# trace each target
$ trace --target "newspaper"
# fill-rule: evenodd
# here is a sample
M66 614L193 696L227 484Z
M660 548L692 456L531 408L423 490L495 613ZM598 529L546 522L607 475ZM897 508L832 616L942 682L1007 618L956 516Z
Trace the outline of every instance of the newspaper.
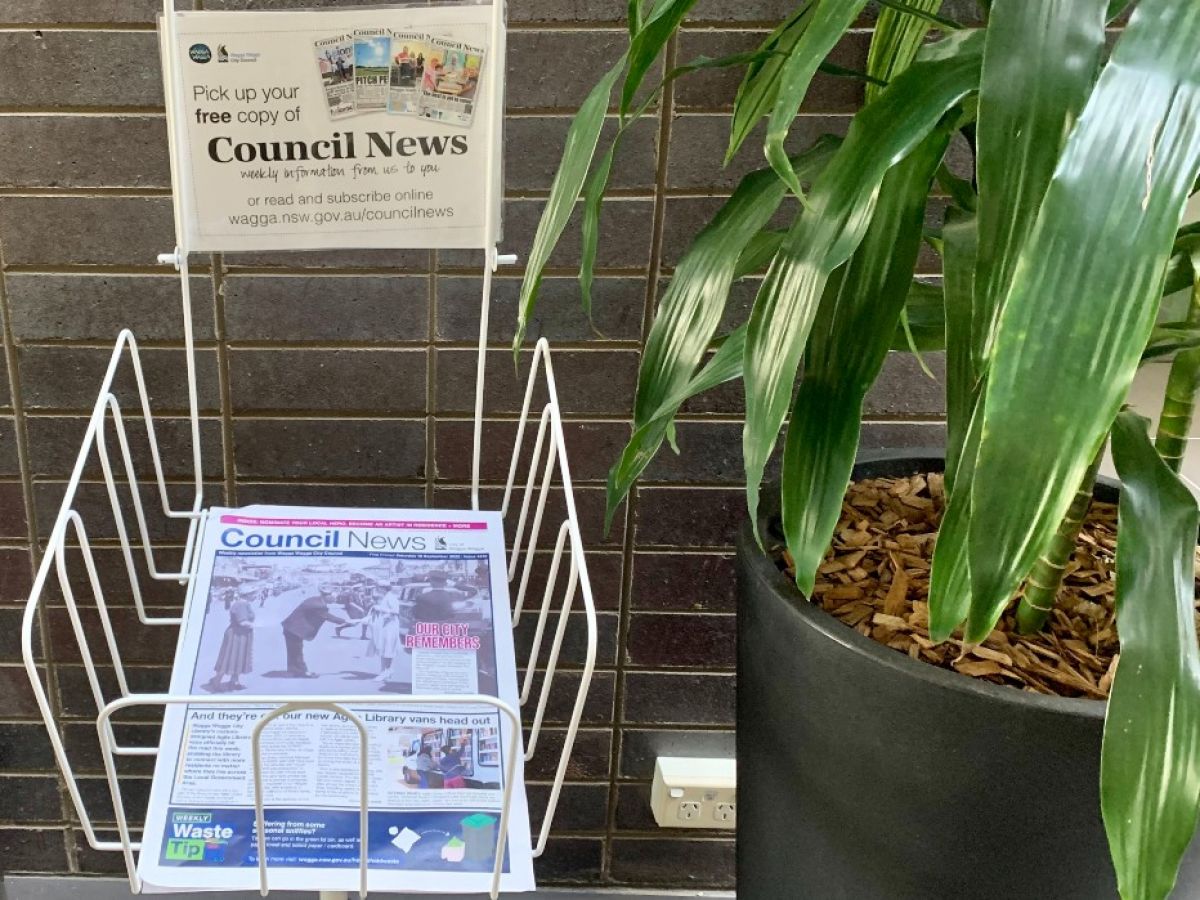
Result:
M354 30L355 94L357 111L362 112L386 110L388 103L391 41L388 28Z
M403 115L419 115L421 106L421 83L424 73L428 36L421 32L407 31L394 31L391 37L391 67L388 106L389 113Z
M355 113L354 41L348 36L340 35L315 42L316 58L324 92L327 99L330 119L338 119Z
M422 80L422 116L438 121L469 128L473 120L477 94L484 61L485 52L483 48L463 42L432 35L428 45L429 50Z
M170 691L217 697L299 694L330 700L352 695L485 694L518 706L501 521L497 513L256 506L211 511L204 530L197 579L185 612ZM494 706L408 702L349 705L368 729L369 865L373 891L481 892L490 886L511 727ZM200 701L166 711L138 870L150 891L252 889L259 885L250 732L275 705L213 705ZM353 724L330 710L297 710L275 719L261 732L268 872L271 888L315 890L357 889L360 839L359 733ZM502 888L505 892L534 889L519 736Z

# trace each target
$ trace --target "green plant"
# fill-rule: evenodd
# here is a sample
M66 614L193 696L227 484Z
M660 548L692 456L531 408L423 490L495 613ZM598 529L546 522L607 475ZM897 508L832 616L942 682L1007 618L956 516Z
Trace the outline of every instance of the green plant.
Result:
M596 86L574 120L528 264L521 295L519 346L546 261L582 198L582 296L588 305L602 203L615 151L626 129L671 81L701 67L736 66L745 70L734 104L728 158L737 153L764 117L766 168L747 176L679 262L647 337L633 413L633 435L608 479L608 520L664 442L673 442L673 418L688 397L740 376L745 386L744 453L749 511L754 521L764 469L783 428L782 523L802 591L809 592L831 538L857 450L863 401L890 349L944 346L947 359L947 509L936 547L929 601L932 635L942 641L961 628L968 644L982 641L1025 585L1018 616L1022 629L1039 629L1052 605L1108 438L1122 481L1117 599L1122 656L1109 704L1102 760L1102 807L1123 898L1158 898L1170 893L1200 805L1200 661L1194 619L1193 561L1200 511L1176 474L1200 379L1200 265L1194 228L1179 226L1200 166L1200 4L1175 0L989 0L984 28L964 28L940 16L941 0L883 0L868 60L866 99L844 139L826 138L793 157L783 143L819 67L846 76L825 58L862 12L867 0L803 0L754 53L692 62L669 72L636 109L633 101L695 0L631 0L629 49ZM1141 360L1176 351L1157 441L1122 403ZM732 282L767 266L748 322L718 336ZM930 242L943 258L943 286L917 283L912 275L922 241ZM1192 302L1183 318L1161 324L1163 296L1194 285ZM962 138L972 149L973 171L956 175L946 166L947 147ZM621 127L608 150L597 159L600 129L615 92ZM935 190L950 198L944 223L930 232L923 223L928 196ZM1105 27L1132 4L1132 15L1109 53ZM799 201L785 230L769 227L789 195Z

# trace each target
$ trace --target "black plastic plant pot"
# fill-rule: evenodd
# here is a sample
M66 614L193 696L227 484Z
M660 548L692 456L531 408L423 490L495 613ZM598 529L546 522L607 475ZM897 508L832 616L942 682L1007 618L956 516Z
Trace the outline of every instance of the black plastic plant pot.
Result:
M737 891L742 900L813 898L820 900L1034 900L1099 900L1118 896L1099 808L1099 760L1105 705L1099 701L1044 696L992 684L912 660L861 635L806 601L745 527L739 538L738 784ZM940 453L863 455L855 469L855 479L943 470ZM1193 842L1172 897L1200 898L1200 842ZM1112 484L1098 487L1098 497L1116 500ZM766 528L776 511L768 509L762 525Z

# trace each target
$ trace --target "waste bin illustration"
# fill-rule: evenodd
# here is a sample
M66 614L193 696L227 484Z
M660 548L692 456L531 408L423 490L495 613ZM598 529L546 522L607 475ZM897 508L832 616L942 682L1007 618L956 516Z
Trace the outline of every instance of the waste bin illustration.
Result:
M491 860L495 851L497 818L481 813L476 813L461 820L462 836L466 846L465 854L466 860L479 861Z
M456 837L451 837L447 843L441 848L441 859L449 862L460 863L464 860L465 846L463 841Z

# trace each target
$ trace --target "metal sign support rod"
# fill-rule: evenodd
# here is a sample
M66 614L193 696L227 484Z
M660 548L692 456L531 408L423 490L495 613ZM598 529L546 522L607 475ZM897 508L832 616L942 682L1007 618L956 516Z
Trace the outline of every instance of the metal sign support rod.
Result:
M190 200L181 183L181 149L186 138L182 132L182 111L185 107L177 51L177 24L174 0L163 0L163 26L160 32L161 54L164 64L164 92L170 161L176 245L173 254L159 255L159 261L173 263L180 276L192 456L194 495L191 512L187 515L191 520L179 583L186 583L192 555L196 543L197 527L203 506L203 478L198 405L197 373L190 288L189 254L186 207ZM164 511L171 515L164 498Z
M503 137L502 114L504 99L505 45L503 31L505 16L505 0L493 0L488 49L493 54L488 85L489 101L487 105L487 140L496 146L496 152L488 153L484 197L484 243L485 253L478 343L472 457L471 509L480 510L480 474L490 301L493 273L500 264L513 264L518 260L515 255L499 255L497 247L497 194L499 187Z

